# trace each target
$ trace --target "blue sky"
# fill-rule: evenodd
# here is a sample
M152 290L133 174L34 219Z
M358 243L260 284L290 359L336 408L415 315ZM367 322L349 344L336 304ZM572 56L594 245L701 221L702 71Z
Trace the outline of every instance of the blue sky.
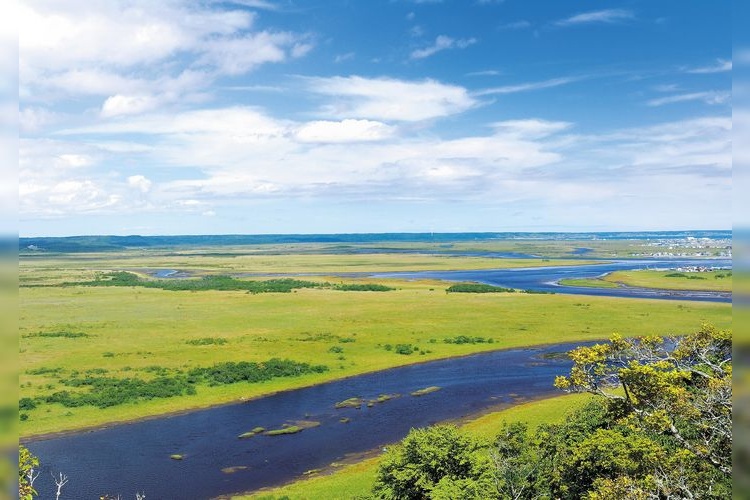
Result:
M20 83L19 211L21 235L281 233L475 231L569 231L721 229L731 228L731 82L732 56L729 2L638 1L404 0L363 1L239 0L231 2L28 0L19 7Z

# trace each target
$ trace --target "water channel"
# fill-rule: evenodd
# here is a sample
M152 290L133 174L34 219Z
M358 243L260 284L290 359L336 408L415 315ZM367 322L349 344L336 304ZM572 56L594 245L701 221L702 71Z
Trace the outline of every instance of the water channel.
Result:
M381 448L404 437L411 428L463 417L496 406L557 393L552 384L555 376L569 371L570 360L548 355L564 352L579 344L562 344L535 348L505 350L403 367L282 393L251 401L28 443L29 449L41 459L44 469L36 484L40 491L54 491L50 473L64 472L71 480L65 488L65 498L98 499L104 494L120 494L125 498L134 498L136 491L146 493L147 498L170 499L202 499L279 484L299 477L306 471L327 466L352 454ZM273 429L299 421L313 421L321 424L296 434L276 436L258 435L248 439L238 439L239 435L258 426ZM368 400L377 398L382 394L399 395L370 407L335 409L335 403L357 396ZM410 393L429 386L438 386L440 390L418 397ZM171 454L184 455L182 460L170 459Z
M509 269L491 269L460 271L433 271L378 273L373 277L413 279L435 279L456 282L476 282L512 288L545 292L630 298L645 298L675 300L690 300L724 302L732 302L731 292L712 292L650 289L621 286L616 288L602 288L567 286L559 285L560 280L572 278L595 278L611 272L644 269L670 269L696 267L732 268L732 261L726 259L698 260L684 259L658 260L632 260L608 261L596 264Z
M278 394L256 400L76 434L33 440L27 447L40 458L44 468L36 484L39 491L54 492L51 473L64 472L71 480L65 488L65 498L98 499L106 493L134 499L136 492L145 492L148 499L203 499L280 484L300 477L303 473L343 460L349 455L384 447L403 438L411 428L466 416L500 405L557 393L552 385L555 376L569 371L569 360L547 355L567 351L579 343L532 348L506 350L397 368ZM557 284L560 279L594 277L617 270L687 266L731 267L731 261L652 260L644 261L621 261L590 265L501 270L389 273L375 276L415 279L421 278L480 282L530 290L597 295L689 300L731 301L731 295L621 288L611 289L564 287ZM246 440L237 436L256 427L275 429L301 421L320 423L297 434L275 436L257 435ZM335 403L357 396L372 401L384 393L398 396L370 407L335 409ZM415 397L411 392L430 386L438 386L441 390ZM176 271L164 270L159 277L180 277ZM183 455L181 461L170 458L171 454Z

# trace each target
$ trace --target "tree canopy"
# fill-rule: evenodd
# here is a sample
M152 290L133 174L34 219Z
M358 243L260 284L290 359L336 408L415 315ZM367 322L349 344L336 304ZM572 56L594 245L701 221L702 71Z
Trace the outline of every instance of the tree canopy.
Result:
M615 334L608 343L578 348L568 353L575 364L568 375L556 378L555 385L568 392L588 392L597 396L587 405L565 419L564 424L542 425L532 432L523 423L506 424L493 443L483 443L452 428L439 427L412 431L402 444L389 450L380 466L373 492L377 498L487 498L520 499L548 498L605 500L614 499L731 498L732 450L731 333L704 324L697 332L685 336L625 339Z

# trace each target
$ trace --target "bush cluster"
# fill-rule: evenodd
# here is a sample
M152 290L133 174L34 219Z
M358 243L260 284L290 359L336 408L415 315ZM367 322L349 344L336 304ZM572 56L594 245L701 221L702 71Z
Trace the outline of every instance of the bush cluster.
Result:
M478 337L471 337L463 335L459 335L451 338L445 338L443 343L450 344L467 344L490 343L494 343L494 339L490 338Z
M514 289L485 284L473 283L464 283L450 286L445 291L449 293L512 293L516 291Z
M188 378L191 382L202 382L212 386L244 382L260 382L282 377L293 377L311 373L323 373L329 369L324 365L311 365L307 363L301 363L286 359L274 358L263 363L249 362L225 362L216 364L212 367L196 368L189 371Z

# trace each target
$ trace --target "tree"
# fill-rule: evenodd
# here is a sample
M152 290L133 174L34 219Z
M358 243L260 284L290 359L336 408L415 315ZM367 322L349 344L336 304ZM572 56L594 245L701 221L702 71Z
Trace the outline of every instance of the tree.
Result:
M555 385L568 392L588 392L603 397L609 404L609 411L620 425L663 445L671 453L650 465L649 485L662 491L681 491L684 496L693 496L691 489L700 488L698 476L708 492L715 485L731 483L732 465L731 451L732 447L732 333L704 324L698 332L680 337L624 339L617 334L606 344L577 348L569 353L574 364L569 376L556 378ZM617 475L611 477L612 483L598 483L603 487L624 487L628 481L617 479ZM632 476L631 471L623 470L620 475ZM674 473L680 471L691 473L686 476ZM697 479L690 483L690 477Z
M465 498L535 499L540 498L605 500L614 498L636 500L655 499L729 498L732 492L732 447L731 334L704 324L696 333L679 337L624 339L616 334L608 343L574 349L568 354L575 363L568 376L557 377L555 384L567 392L588 392L598 396L558 424L542 424L532 433L524 423L506 424L492 445L445 426L412 431L402 443L389 450L380 466L374 491L379 498Z
M38 468L39 464L38 458L32 454L24 445L19 445L19 463L18 467L19 483L19 500L32 500L33 496L37 494L33 486L34 482L39 474Z
M468 434L460 432L454 425L442 425L423 429L412 429L405 439L399 444L389 448L379 466L373 491L377 498L390 499L475 499L490 498L495 497L491 463L487 450L487 444Z

